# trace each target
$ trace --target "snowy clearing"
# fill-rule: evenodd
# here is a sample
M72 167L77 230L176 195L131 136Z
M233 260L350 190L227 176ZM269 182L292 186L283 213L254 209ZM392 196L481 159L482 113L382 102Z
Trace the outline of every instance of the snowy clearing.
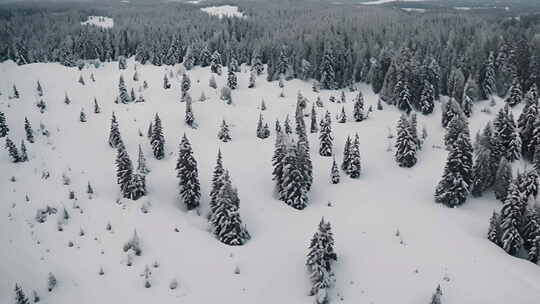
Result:
M366 5L374 5L390 3L397 2L421 2L425 0L374 0L376 1L373 1L363 2L359 4Z
M100 27L105 28L111 28L114 26L114 22L113 18L101 16L89 16L87 21L81 22L81 25L91 25Z
M225 5L221 5L223 6L214 6L201 8L201 10L209 14L209 15L216 16L220 18L227 17L232 17L245 18L245 17L242 12L240 12L237 6Z
M137 65L138 81L133 81L135 62L130 58L127 70L119 70L116 62L104 63L102 67L80 70L51 63L18 66L12 62L0 63L0 111L4 112L11 128L10 137L17 143L24 137L23 119L27 117L36 131L36 142L28 145L30 162L12 164L4 150L0 154L0 166L3 171L0 184L0 260L0 303L11 303L14 281L22 284L26 291L37 290L44 304L145 303L314 303L308 295L310 284L305 265L307 247L321 216L330 221L334 230L338 260L335 266L336 286L331 295L331 303L428 303L437 284L442 284L444 304L536 304L540 296L540 268L525 260L512 257L486 239L489 216L502 205L490 193L481 198L470 198L464 206L452 209L434 203L434 188L442 173L447 153L444 149L440 103L436 104L434 114L419 117L419 127L426 126L428 135L415 167L408 169L398 167L393 159L393 139L388 138L388 132L394 133L400 111L386 104L383 111L376 110L377 97L367 85L360 85L366 104L374 109L367 120L360 122L332 123L336 159L341 160L345 136L359 134L363 173L359 179L351 179L343 174L341 184L333 185L329 181L332 158L318 156L318 134L308 134L314 170L314 183L309 195L311 204L303 211L295 210L275 198L271 161L274 148L275 130L265 141L255 137L255 131L260 112L270 125L288 115L293 119L298 90L309 99L307 110L319 95L325 108L315 108L319 120L327 109L335 117L344 105L348 115L352 112L354 92L345 91L347 104L329 103L330 94L339 98L340 91L312 92L310 83L298 80L286 81L282 99L277 81L267 82L264 75L257 77L255 89L247 89L249 72L238 73L239 89L233 91L233 105L228 105L219 99L218 90L209 87L210 69L197 67L189 71L194 113L199 129L191 129L183 122L185 103L179 102L181 91L177 68ZM209 232L206 217L210 181L218 149L222 150L224 162L240 195L240 213L253 238L244 246L232 247L221 244ZM137 146L141 144L151 170L147 177L148 196L137 201L120 199L114 164L116 154L107 142L112 111L118 116L122 137L132 159L136 160ZM198 165L202 189L202 215L186 212L179 198L175 166L179 141L184 132L191 142ZM162 118L166 144L164 160L154 160L146 134L146 128L156 112ZM115 104L120 74L124 76L127 86L146 99L145 103ZM122 246L136 229L144 252L128 268ZM491 114L475 111L470 121L471 134L475 134L493 115L503 102L498 98ZM232 141L224 143L215 138L223 118L231 125ZM35 221L36 211L48 205L59 210L42 224ZM36 80L42 83L47 110L42 114L37 109ZM156 260L160 267L152 267L152 288L144 288L141 275L146 265L153 265ZM54 272L59 286L50 294L46 289L47 272ZM163 76L173 71L172 89L163 90ZM8 99L9 92L15 82L21 94L20 99ZM226 84L226 72L221 76L215 75L218 89ZM49 137L37 133L41 122L50 131ZM70 216L58 232L64 207ZM89 181L96 193L91 198L85 193ZM99 102L101 113L92 112L94 97ZM79 122L81 108L87 113L87 123ZM172 290L168 287L173 279L178 280L178 288ZM474 109L488 108L488 102L480 102ZM263 98L268 108L262 112L259 106ZM72 101L69 105L63 102L66 92ZM206 101L198 101L202 91L207 96ZM62 178L63 174L70 178L68 186ZM141 208L147 205L150 212L142 213ZM82 74L85 85L76 82ZM522 107L514 108L516 116Z

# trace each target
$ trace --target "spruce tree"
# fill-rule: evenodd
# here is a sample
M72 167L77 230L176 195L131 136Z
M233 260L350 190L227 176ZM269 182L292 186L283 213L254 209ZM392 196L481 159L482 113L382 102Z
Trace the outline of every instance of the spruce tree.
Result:
M87 122L87 120L85 112L84 113L84 108L81 108L80 114L79 117L80 122Z
M222 123L220 129L220 130L218 133L218 139L224 142L227 142L231 140L231 138L228 124L226 123L224 119L223 118Z
M133 170L133 166L125 147L122 143L117 146L117 156L116 160L117 174L117 182L120 186L121 193L124 198L132 198L132 190Z
M221 57L220 53L216 50L215 50L210 59L210 64L211 72L216 74L221 75L221 66L222 62L221 61Z
M446 133L444 139L445 145L449 151L452 148L454 143L457 139L461 133L465 132L469 133L468 124L465 117L461 115L455 115L451 120L448 125L446 129Z
M18 151L16 146L10 138L6 137L5 144L5 146L10 156L12 162L15 163L22 161Z
M162 125L161 124L161 120L158 115L157 112L155 115L152 133L151 139L151 143L154 157L159 160L164 158L165 154L164 147L165 143L165 139L163 135Z
M364 100L361 91L359 91L355 99L353 111L353 116L356 122L359 122L364 120L365 119L364 110Z
M310 191L313 180L313 165L310 157L309 144L307 136L303 128L302 131L298 136L297 147L296 147L298 163L298 167L303 177L303 180L306 191Z
M512 180L512 172L511 167L507 159L503 157L500 161L495 177L494 185L493 185L495 196L498 200L504 201L506 199L508 188Z
M170 89L171 87L171 85L167 76L167 74L164 74L163 83L163 88L166 89Z
M94 98L94 113L97 114L101 113L101 109L98 103L96 98Z
M177 177L179 178L180 196L182 199L188 210L193 210L199 206L200 196L200 185L198 175L197 162L194 157L191 145L185 134L184 134L180 142L178 159L176 167L177 173Z
M330 113L327 111L324 119L321 119L321 126L319 138L320 140L320 144L319 153L321 156L325 156L327 157L332 156L332 152L333 138L331 132L331 122Z
M536 127L540 127L540 122L537 123L538 112L538 100L533 98L529 98L530 94L525 98L526 103L520 116L519 117L517 125L520 131L520 137L522 144L522 154L526 160L532 160L534 155L536 145L540 144L540 130L536 130L536 134L535 131ZM533 141L533 135L535 136Z
M473 102L470 96L466 94L465 93L462 101L462 105L463 113L464 113L466 117L471 117L473 109Z
M524 241L520 233L520 228L524 210L524 204L522 194L517 184L517 178L508 186L508 193L501 210L501 236L500 243L503 249L508 253L515 256L521 249Z
M137 169L137 171L141 173L142 174L148 174L150 171L147 166L146 163L146 159L142 150L142 148L140 144L139 143L138 150Z
M397 127L397 137L395 147L396 147L395 158L396 161L400 167L405 167L409 168L415 165L417 161L417 144L415 141L411 132L410 124L405 114L402 114L398 122Z
M189 126L193 128L197 127L196 126L195 119L192 108L192 100L190 95L188 94L190 93L186 93L184 99L186 104L185 111L185 123Z
M150 121L149 126L147 132L147 138L150 139L151 139L153 132L153 125L152 121Z
M67 93L67 91L65 94L64 103L67 105L71 103L71 101Z
M324 55L322 60L321 69L321 74L320 83L323 89L327 89L331 90L336 88L336 82L335 78L336 78L334 66L334 58L333 54L331 50L327 50Z
M284 127L285 133L289 135L290 134L292 134L292 129L290 125L290 120L288 115L287 115L285 120L284 123Z
M182 96L182 100L183 100L185 95L187 94L191 87L191 81L187 73L185 73L182 75L181 86Z
M361 160L359 148L359 137L357 133L355 136L354 142L351 144L349 153L347 161L346 173L352 178L357 178L360 176L361 172Z
M0 111L0 138L5 137L7 136L9 132L9 128L6 122L6 118L4 113Z
M414 141L417 145L417 149L420 150L422 142L418 136L418 128L417 115L416 113L412 113L410 117L410 122L409 126L410 130L410 133Z
M249 82L248 87L249 88L255 88L256 76L256 72L252 71L250 74Z
M338 123L346 123L347 119L347 116L345 111L344 106L343 106L337 120Z
M512 84L511 84L509 96L505 99L505 102L512 107L516 106L517 104L521 103L522 99L522 90L520 82L518 77L517 74L514 74L512 80Z
M501 230L500 223L500 215L496 212L494 211L490 220L488 234L487 232L487 237L490 241L499 246L500 246L500 228Z
M131 88L130 95L130 102L133 102L137 100L137 98L135 94L134 88Z
M78 80L79 83L84 86L85 84L84 78L82 76L81 74Z
M472 154L473 150L470 141L468 132L462 132L458 137L448 155L447 161L441 181L437 185L435 193L435 198L436 202L441 203L449 207L455 207L461 205L466 201L470 186L472 183Z
M331 180L332 184L338 184L340 181L340 174L339 169L335 160L334 158L333 163L331 169Z
M36 92L37 90L37 95L40 97L44 96L43 95L43 89L41 85L39 79L37 82Z
M120 75L119 84L119 94L120 102L122 102L124 104L130 103L131 102L131 98L128 93L123 76L124 75Z
M222 183L215 196L215 203L214 210L211 214L210 221L214 235L222 243L232 246L236 246L243 245L250 239L250 235L246 228L242 223L239 212L239 202L240 202L237 191L232 186L228 173L224 173L222 176Z
M238 87L238 80L236 75L234 72L230 67L229 70L227 80L227 86L232 90L237 89Z
M342 159L341 169L345 171L346 171L349 166L351 155L351 148L352 144L350 136L347 136L347 138L344 146L343 161Z
M457 115L463 115L462 111L460 106L455 99L451 98L449 101L444 104L443 103L442 112L442 125L445 129L446 128L453 117Z
M17 85L13 85L13 98L18 99L20 98L20 95L18 90L16 86Z
M482 93L484 99L488 99L490 98L492 94L496 92L495 74L494 57L493 52L490 52L490 53L486 62L484 68L483 82L481 83Z
M264 126L263 118L262 114L260 114L257 126L256 134L258 138L263 139L267 138L269 135L267 131L268 131L268 127L266 124L266 130Z
M30 304L30 302L24 293L22 287L17 284L15 284L15 304Z
M473 181L471 187L471 194L476 197L480 197L493 183L494 179L492 175L491 160L492 162L491 152L490 148L481 144L475 152L474 163L473 167L472 172Z
M310 129L310 133L317 133L318 131L317 118L317 114L315 110L315 104L312 104L311 117Z
M20 149L21 153L20 154L20 162L25 162L29 160L27 153L27 151L26 147L24 143L24 140L21 140L21 144Z
M397 98L396 102L396 106L401 110L406 112L407 114L411 112L412 108L411 103L411 96L410 89L408 83L404 80L402 79L397 82L395 87L394 90L395 93Z
M113 111L112 115L110 132L109 139L109 143L110 147L115 148L117 148L119 144L122 140L121 139L118 122L114 112Z
M130 188L130 195L132 200L137 200L142 197L146 195L147 192L146 187L146 175L140 172L137 172L133 174L131 183Z
M27 141L31 143L34 143L34 133L29 121L28 121L27 117L25 117L24 130L25 128L26 137Z
M299 165L298 152L294 144L289 144L286 149L285 154L282 160L283 164L282 180L280 187L281 191L280 196L283 201L288 205L296 209L301 210L307 206L308 202L307 191L304 176Z
M427 80L425 80L423 86L421 93L420 102L420 108L421 112L425 115L432 113L434 108L434 88L432 84Z
M441 299L442 295L442 291L440 285L438 285L432 297L430 304L442 304Z
M333 285L335 281L334 275L332 269L332 261L337 261L337 256L334 250L334 240L330 224L329 222L325 222L323 218L319 224L318 229L311 240L308 250L306 265L312 284L310 295L315 296L316 297L315 304L323 304L328 303L328 291Z
M272 171L273 179L276 183L277 192L281 194L282 188L284 164L284 159L286 155L287 149L286 142L287 138L285 133L284 135L281 131L278 131L276 137L274 149L274 153L272 158L273 172Z

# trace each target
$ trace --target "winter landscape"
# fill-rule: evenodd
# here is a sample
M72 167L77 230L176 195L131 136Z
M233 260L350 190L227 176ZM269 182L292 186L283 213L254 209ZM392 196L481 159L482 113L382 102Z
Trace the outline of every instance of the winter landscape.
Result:
M0 275L0 303L30 304L107 303L329 303L532 304L540 302L540 204L538 198L540 167L540 6L527 1L405 1L346 1L339 3L312 1L133 1L0 2Z

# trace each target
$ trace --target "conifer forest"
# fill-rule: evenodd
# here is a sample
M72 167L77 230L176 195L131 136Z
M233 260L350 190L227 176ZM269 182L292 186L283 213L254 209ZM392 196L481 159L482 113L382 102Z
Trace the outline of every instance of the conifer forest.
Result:
M540 0L107 0L0 0L0 304L182 303L407 304L540 304Z

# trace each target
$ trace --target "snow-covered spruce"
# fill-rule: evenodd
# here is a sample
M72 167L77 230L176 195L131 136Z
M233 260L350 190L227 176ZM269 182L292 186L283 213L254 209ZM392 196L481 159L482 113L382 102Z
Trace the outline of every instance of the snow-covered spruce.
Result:
M154 122L152 126L152 132L151 136L150 141L152 148L154 157L159 160L164 158L165 154L165 139L163 135L163 131L162 127L161 120L158 114L156 113L155 115Z
M321 119L319 137L320 140L319 153L321 156L325 156L327 157L332 156L332 152L333 138L331 132L331 119L330 114L327 110L324 119Z
M179 154L176 166L177 176L179 179L180 196L187 209L190 210L196 209L199 205L200 197L200 185L198 175L197 162L194 157L191 145L185 134L184 133L179 146Z
M331 226L329 222L325 222L323 218L319 224L316 232L312 238L308 250L306 264L312 285L310 293L311 296L315 296L315 304L323 304L328 303L329 299L328 290L332 288L335 282L335 277L332 269L333 261L337 261L337 256L334 250L334 238L331 230Z
M411 128L410 123L405 114L402 114L398 122L397 127L397 137L395 147L396 147L395 158L396 161L400 167L407 167L409 168L415 165L417 161L417 144L411 132Z

